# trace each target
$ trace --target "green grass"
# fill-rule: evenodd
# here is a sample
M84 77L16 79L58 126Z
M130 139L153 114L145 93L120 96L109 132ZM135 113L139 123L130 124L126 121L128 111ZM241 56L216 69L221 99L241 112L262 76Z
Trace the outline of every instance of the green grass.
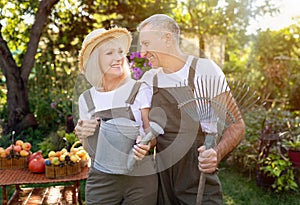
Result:
M237 168L233 167L223 164L221 164L220 168L219 175L222 185L224 201L224 205L276 205L300 205L300 192L286 193L281 194L272 192L272 191L261 188L256 185L255 179L249 177L240 172Z

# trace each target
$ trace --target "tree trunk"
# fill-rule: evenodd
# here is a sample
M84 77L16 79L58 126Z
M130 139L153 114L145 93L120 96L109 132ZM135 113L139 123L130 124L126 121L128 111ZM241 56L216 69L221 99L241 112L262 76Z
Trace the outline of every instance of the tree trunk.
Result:
M29 127L38 125L37 124L33 116L30 112L29 106L28 91L28 87L27 87L29 75L34 65L35 57L37 50L39 41L42 34L43 28L46 26L48 17L50 15L52 7L60 0L42 0L39 5L38 10L35 17L35 21L31 29L30 36L30 40L27 46L27 49L24 55L21 67L18 67L7 45L7 43L0 32L0 67L6 79L7 93L8 112L8 116L7 127L3 129L5 134L15 129L16 134ZM0 31L2 27L0 23Z
M12 72L8 72L11 74L6 76L7 93L8 113L8 124L7 130L5 130L6 133L11 132L9 131L15 130L16 134L19 134L23 129L28 128L21 125L25 122L23 120L27 114L29 114L30 110L29 109L28 92L27 85L27 81L23 82L25 81L20 77L20 68L19 68L15 66L15 67ZM36 121L32 122L32 126L36 125Z
M204 36L201 34L198 35L199 50L199 56L200 58L204 58L206 57L205 54L205 45Z

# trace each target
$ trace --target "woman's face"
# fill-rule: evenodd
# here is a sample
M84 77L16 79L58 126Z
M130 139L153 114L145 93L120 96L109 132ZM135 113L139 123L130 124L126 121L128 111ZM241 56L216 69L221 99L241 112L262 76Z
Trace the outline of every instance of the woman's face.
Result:
M122 76L124 72L123 64L124 64L125 53L121 43L116 39L112 39L102 44L99 48L99 64L104 74L104 77L111 78L116 78Z

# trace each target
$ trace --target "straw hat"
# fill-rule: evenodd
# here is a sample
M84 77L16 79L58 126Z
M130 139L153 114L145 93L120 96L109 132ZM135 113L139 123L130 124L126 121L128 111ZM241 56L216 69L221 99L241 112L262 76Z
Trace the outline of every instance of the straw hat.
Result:
M111 38L115 38L119 40L121 44L123 44L126 53L130 52L129 51L130 45L131 45L132 37L129 31L125 28L119 28L115 27L108 30L107 30L103 28L94 30L87 35L82 44L82 47L79 53L79 66L82 72L84 72L86 68L85 67L85 66L90 55L94 48L99 44L105 40Z

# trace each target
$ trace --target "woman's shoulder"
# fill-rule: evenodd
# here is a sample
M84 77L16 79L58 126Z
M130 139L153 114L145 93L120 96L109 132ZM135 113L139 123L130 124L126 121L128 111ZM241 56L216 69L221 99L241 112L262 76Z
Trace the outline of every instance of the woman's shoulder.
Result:
M92 95L93 92L95 92L95 88L94 87L90 87L92 88L89 88L85 90L79 95L79 99L81 99L81 100L85 98L87 97L85 96Z

